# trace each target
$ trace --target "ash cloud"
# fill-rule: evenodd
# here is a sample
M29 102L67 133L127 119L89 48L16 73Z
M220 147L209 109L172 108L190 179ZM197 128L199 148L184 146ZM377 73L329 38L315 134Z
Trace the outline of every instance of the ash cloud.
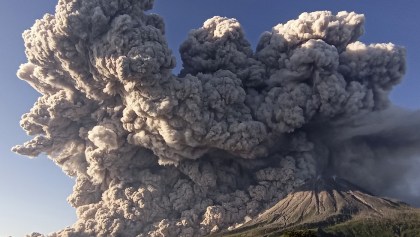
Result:
M352 117L345 121L338 122L333 125L325 137L325 143L329 145L330 156L335 157L339 157L339 160L331 159L331 169L335 171L338 175L346 177L356 183L358 183L375 193L399 198L417 206L420 206L420 194L418 191L417 175L420 158L420 137L417 131L420 129L420 111L411 111L393 106L385 110Z
M47 14L23 34L28 62L20 67L18 75L42 94L31 110L21 118L21 126L33 139L12 149L17 153L29 156L47 155L69 175L77 180L68 202L77 209L78 220L74 225L50 236L201 236L234 226L261 213L308 179L327 170L357 181L357 175L371 173L380 169L378 176L370 175L363 183L381 193L387 180L393 180L391 189L403 183L400 172L387 173L388 166L382 166L397 155L396 162L403 164L408 156L416 154L417 136L408 136L404 131L418 125L414 118L408 126L400 126L402 119L389 119L381 113L391 105L387 96L393 86L399 83L405 71L405 50L391 43L366 45L356 40L363 34L364 15L340 11L337 16L327 11L304 13L297 19L276 26L263 34L255 52L251 47L238 20L216 16L206 21L202 27L191 31L180 47L183 68L178 76L173 74L175 60L165 40L163 18L146 12L153 7L153 0L59 0L54 16ZM377 119L384 119L383 125L376 125ZM399 170L403 171L408 167L402 164ZM405 117L406 112L396 113Z

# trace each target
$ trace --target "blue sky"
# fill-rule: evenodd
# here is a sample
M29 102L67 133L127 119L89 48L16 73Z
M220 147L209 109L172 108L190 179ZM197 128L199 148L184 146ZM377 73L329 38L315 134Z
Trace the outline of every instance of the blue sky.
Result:
M15 75L20 64L26 62L21 34L26 29L45 13L54 11L55 1L12 0L14 1L0 1L0 73L3 90L0 94L0 106L4 108L0 121L0 202L0 237L12 235L21 236L32 231L47 233L72 224L75 220L75 210L67 204L66 197L71 193L73 181L64 175L58 167L45 157L30 159L13 154L9 149L14 145L29 140L19 125L20 116L31 108L39 95L24 82L19 80ZM200 27L205 20L215 15L237 18L241 23L250 42L255 46L260 34L277 24L295 18L303 11L328 10L335 12L342 10L355 11L366 15L366 34L360 39L367 43L392 42L407 48L408 71L404 80L391 94L391 99L395 104L413 109L420 109L420 65L420 46L420 33L418 25L420 16L417 12L420 7L420 1L412 0L393 1L389 0L374 0L370 1L360 0L345 1L341 0L296 0L292 1L278 0L217 0L207 1L185 0L156 0L154 12L163 16L166 22L168 43L178 58L177 64L181 65L178 55L178 47L185 38L190 29Z

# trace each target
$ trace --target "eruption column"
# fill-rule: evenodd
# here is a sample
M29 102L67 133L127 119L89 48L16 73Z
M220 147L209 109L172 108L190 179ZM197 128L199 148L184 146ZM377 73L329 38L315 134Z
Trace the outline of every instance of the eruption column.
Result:
M341 138L340 144L354 144L352 135L346 130L356 114L365 118L389 107L388 93L401 79L405 71L405 50L392 44L366 45L356 40L363 34L364 15L340 11L336 16L327 11L304 13L297 19L276 26L262 35L254 53L238 21L222 17L214 17L206 21L202 27L191 31L180 49L184 68L179 75L172 74L175 60L165 40L163 19L159 16L145 13L153 6L153 0L59 0L54 16L47 14L23 34L28 62L20 67L18 75L42 94L30 112L22 116L21 125L33 139L23 145L12 148L15 152L29 156L47 155L69 175L76 178L73 194L67 200L77 209L78 221L72 226L51 236L201 236L234 226L256 216L317 173L317 167L325 168L323 164L333 164L329 169L340 171L340 158L334 148L339 146L326 136L325 128ZM338 161L325 161L336 153Z

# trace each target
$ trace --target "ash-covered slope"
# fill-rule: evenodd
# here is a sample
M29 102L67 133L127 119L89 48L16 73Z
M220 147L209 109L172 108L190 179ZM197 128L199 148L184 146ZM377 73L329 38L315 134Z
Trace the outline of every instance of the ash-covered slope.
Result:
M343 179L337 178L327 178L319 177L309 181L283 199L277 204L248 224L261 223L280 225L287 227L307 223L328 224L332 222L341 222L360 214L367 215L383 216L389 214L390 211L404 206L404 204L386 199L373 196L367 192L360 188Z
M395 217L408 212L416 214L420 214L419 210L411 207L404 203L394 200L374 196L361 188L341 178L329 177L318 177L308 181L258 217L250 221L243 226L225 235L242 236L257 236L261 233L267 234L272 232L281 233L287 230L293 230L312 229L322 227L329 227L349 221L366 220L383 220Z
M72 226L49 236L100 237L134 236L141 237L196 237L228 229L249 218L254 218L277 203L280 199L323 170L349 177L364 177L364 186L378 193L389 192L408 184L402 174L414 172L411 157L420 157L420 113L393 109L387 95L401 81L406 70L405 49L392 43L366 44L358 41L364 31L364 15L345 11L336 13L321 11L301 14L297 19L278 24L261 36L254 51L237 19L216 16L206 21L203 26L190 32L180 47L182 68L180 74L174 75L175 59L167 43L163 18L151 12L154 0L59 0L54 14L47 14L23 34L28 62L19 67L18 75L41 94L33 108L21 118L21 127L32 137L30 141L14 147L13 152L32 157L45 153L76 182L68 201L76 209L78 220ZM310 191L306 200L287 220L290 225L306 219L311 220L320 209L319 200L325 206L329 198L319 194L314 200ZM349 206L336 203L327 207L338 213ZM412 199L419 196L416 192L406 195ZM300 217L304 209L308 214Z

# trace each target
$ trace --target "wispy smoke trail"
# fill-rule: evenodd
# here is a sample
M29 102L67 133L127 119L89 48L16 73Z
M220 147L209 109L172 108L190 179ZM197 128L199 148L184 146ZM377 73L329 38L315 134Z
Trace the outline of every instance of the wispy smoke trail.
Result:
M336 172L357 181L355 174L379 167L391 157L391 152L382 159L378 155L388 151L403 152L407 146L417 152L418 137L408 137L399 123L401 118L375 126L377 119L384 118L380 112L389 106L388 93L401 79L405 71L405 50L390 43L366 45L356 40L363 34L364 15L340 11L336 16L326 11L301 14L299 19L275 26L271 31L263 34L254 53L239 23L234 19L215 17L206 21L201 28L191 31L179 50L184 64L180 75L172 74L176 62L166 42L162 17L144 12L152 8L153 0L59 0L55 15L46 15L23 34L28 62L19 69L18 76L29 83L42 94L30 112L23 116L21 125L33 139L12 149L22 155L36 156L44 152L69 175L77 178L74 191L68 200L76 208L79 219L74 225L52 236L199 236L233 226L257 215L318 172ZM399 183L398 172L371 177L386 177ZM365 150L377 151L381 147L388 149L371 156L360 156ZM368 186L384 185L370 177L364 184Z

